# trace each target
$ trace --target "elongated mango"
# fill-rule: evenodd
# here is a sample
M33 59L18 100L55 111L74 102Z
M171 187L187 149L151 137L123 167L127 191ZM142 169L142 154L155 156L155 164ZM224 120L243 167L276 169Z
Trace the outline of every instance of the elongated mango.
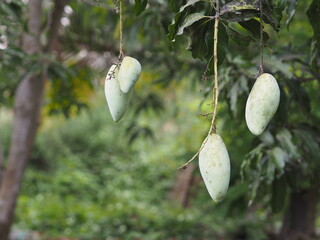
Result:
M278 108L280 100L280 90L277 81L271 74L265 73L258 77L251 91L247 100L245 113L245 117L247 125L250 131L255 135L260 135L264 130L276 112Z
M199 154L199 166L201 174L207 189L210 195L214 202L218 202L222 201L226 194L229 186L230 174L230 161L228 153L225 145L221 137L217 134L210 134L204 146L201 150Z
M121 91L125 93L128 93L138 79L141 73L141 66L139 62L134 58L130 57L126 56L128 57L124 57L119 70L119 82Z
M130 102L132 94L132 90L127 93L123 93L120 89L118 81L118 69L117 65L113 64L110 68L105 80L105 94L109 110L114 121L117 122L123 117L127 110L129 102Z

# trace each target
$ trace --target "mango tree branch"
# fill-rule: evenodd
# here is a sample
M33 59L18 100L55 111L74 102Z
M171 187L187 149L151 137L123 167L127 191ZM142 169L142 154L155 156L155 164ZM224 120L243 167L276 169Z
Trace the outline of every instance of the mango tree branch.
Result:
M215 133L216 132L216 128L215 124L217 111L218 101L218 94L219 96L218 87L218 73L217 64L218 60L217 55L218 34L218 29L219 19L218 16L215 20L214 31L214 79L213 98L213 113L210 130L209 129L209 134Z
M0 185L1 183L2 170L3 166L4 160L4 155L2 146L1 135L0 138Z
M262 6L262 0L260 0L260 56L259 71L259 75L263 73L264 73L263 64L263 51L264 47L263 36L263 27L262 20L263 22L262 17L263 17Z
M183 165L178 168L179 169L186 169L189 163L193 161L199 154L208 140L209 135L216 133L216 128L215 124L217 111L218 99L218 70L217 66L218 60L217 56L218 36L219 13L219 0L217 0L216 5L216 12L214 28L214 49L213 53L214 67L214 77L213 98L213 114L211 122L210 130L209 130L208 134L202 143L199 149L195 155L187 162Z
M50 28L48 35L49 35L48 39L49 39L47 44L46 49L47 52L51 52L56 49L58 43L59 31L61 24L61 22L60 21L63 14L64 8L66 5L68 1L69 0L55 0L54 2L55 4L54 9L51 16L51 24L49 30Z
M120 62L122 59L124 54L123 53L123 11L122 0L119 0L119 6L120 24L119 28L120 32L120 45L119 50L120 48L119 58Z

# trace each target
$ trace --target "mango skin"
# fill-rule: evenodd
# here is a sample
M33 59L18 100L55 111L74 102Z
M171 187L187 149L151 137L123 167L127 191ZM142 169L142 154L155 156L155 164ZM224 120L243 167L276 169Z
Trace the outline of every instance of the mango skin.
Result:
M199 164L200 172L205 184L208 191L213 201L217 203L222 201L226 194L229 186L230 176L230 161L228 153L225 145L221 137L217 134L210 134L205 144L201 150L199 154Z
M132 90L127 93L123 93L120 89L120 87L118 81L118 70L117 65L113 64L110 68L105 80L105 94L110 113L114 121L117 122L124 116L127 110L129 102L130 102L132 95ZM110 75L114 70L114 74L115 75L111 76Z
M142 68L139 62L139 61L134 58L127 56L122 60L122 62L119 71L119 80L120 88L122 92L127 93L132 89L135 83L138 79L141 73Z
M245 113L245 117L247 125L250 131L255 135L260 135L264 130L267 126L276 112L278 108L280 100L280 90L277 81L271 74L265 73L259 76L256 81L251 91L247 100Z

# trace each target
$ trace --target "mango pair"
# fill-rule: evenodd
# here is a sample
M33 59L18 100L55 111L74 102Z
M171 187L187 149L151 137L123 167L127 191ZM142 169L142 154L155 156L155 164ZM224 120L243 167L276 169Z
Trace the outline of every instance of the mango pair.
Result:
M113 64L109 70L105 80L105 94L110 113L114 121L117 122L124 116L127 110L129 103L131 99L134 85L138 79L141 73L141 66L139 62L134 58L126 56L122 61L120 65Z
M199 166L202 177L209 193L214 202L220 202L226 194L229 186L230 176L230 159L225 145L221 137L217 134L210 134L206 139L204 145L199 154ZM260 135L264 130L276 112L280 101L280 90L276 79L271 74L265 73L258 77L251 91L247 100L245 114L246 122L249 129L254 135Z

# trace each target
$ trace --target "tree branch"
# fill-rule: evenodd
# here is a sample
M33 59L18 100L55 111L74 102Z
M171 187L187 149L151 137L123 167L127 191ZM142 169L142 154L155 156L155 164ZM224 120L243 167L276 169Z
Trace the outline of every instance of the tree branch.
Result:
M1 180L3 167L4 161L4 154L2 146L1 135L0 138L0 183L1 185Z
M66 5L68 1L69 0L54 0L55 4L54 9L51 16L51 24L49 29L48 38L49 39L46 48L46 52L51 52L56 48L58 41L59 33L59 29L61 24L60 21L63 14L64 8Z

